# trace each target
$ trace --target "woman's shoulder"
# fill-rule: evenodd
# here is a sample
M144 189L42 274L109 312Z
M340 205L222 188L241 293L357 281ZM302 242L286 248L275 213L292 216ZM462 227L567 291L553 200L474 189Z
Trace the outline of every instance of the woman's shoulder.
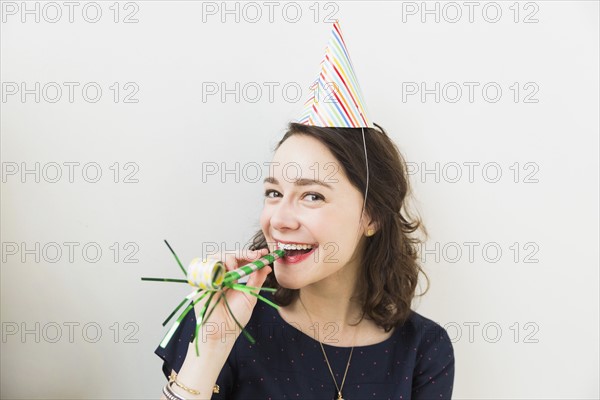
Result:
M452 340L443 326L431 319L411 309L410 315L398 330L404 340L409 338L413 345L413 349L420 354L425 354L434 355L450 360L454 360L454 352Z
M411 331L418 335L421 335L432 332L439 332L444 331L445 333L445 328L438 323L433 320L412 309L409 315L405 322L401 325L402 329Z
M449 340L449 336L446 330L443 326L431 319L413 310L412 310L404 323L400 326L400 330L406 334L410 334L418 338L431 338L439 336Z

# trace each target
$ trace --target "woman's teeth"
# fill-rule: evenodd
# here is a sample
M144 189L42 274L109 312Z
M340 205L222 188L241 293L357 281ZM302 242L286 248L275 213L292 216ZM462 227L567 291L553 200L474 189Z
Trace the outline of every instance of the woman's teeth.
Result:
M288 250L303 250L312 249L314 245L306 244L286 244L278 242L277 241L277 246L279 249Z

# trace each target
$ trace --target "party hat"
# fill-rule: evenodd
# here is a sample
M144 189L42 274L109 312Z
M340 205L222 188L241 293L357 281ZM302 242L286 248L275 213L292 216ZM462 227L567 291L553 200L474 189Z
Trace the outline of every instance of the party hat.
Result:
M333 24L330 38L323 61L321 63L321 70L315 83L312 87L311 95L304 105L303 111L297 122L307 125L323 127L342 127L347 128L372 127L367 114L364 100L338 21Z

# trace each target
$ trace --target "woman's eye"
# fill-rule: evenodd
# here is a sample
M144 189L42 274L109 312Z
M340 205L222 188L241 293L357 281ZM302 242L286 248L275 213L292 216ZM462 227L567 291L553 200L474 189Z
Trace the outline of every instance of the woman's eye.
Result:
M269 190L266 190L264 196L268 198L273 198L277 196L272 196L270 195L275 194L279 195L279 192L276 191L271 189L267 189Z
M305 197L309 197L310 196L312 197L312 201L320 201L324 200L324 197L321 195L317 193L307 193Z
M306 193L303 198L307 198L310 202L314 202L321 201L325 200L323 196L317 193ZM264 195L267 198L273 198L282 197L281 193L275 190L271 189L266 189Z

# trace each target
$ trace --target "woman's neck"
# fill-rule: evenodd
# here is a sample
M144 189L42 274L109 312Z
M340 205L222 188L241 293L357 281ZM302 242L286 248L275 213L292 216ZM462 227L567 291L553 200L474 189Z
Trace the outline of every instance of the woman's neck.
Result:
M335 346L350 347L355 344L355 337L359 331L358 323L362 315L362 307L356 299L352 298L354 294L355 278L349 270L344 273L336 273L320 281L299 289L298 296L281 314L287 322L294 325L304 333L316 340Z
M344 282L345 278L332 276L331 279L327 279L300 289L299 296L306 310L304 310L310 317L314 323L318 322L322 325L328 323L334 323L339 325L340 330L344 330L345 328L356 324L359 320L362 314L362 308L356 298L353 298L354 292L354 285L349 282ZM302 306L298 300L296 306Z

